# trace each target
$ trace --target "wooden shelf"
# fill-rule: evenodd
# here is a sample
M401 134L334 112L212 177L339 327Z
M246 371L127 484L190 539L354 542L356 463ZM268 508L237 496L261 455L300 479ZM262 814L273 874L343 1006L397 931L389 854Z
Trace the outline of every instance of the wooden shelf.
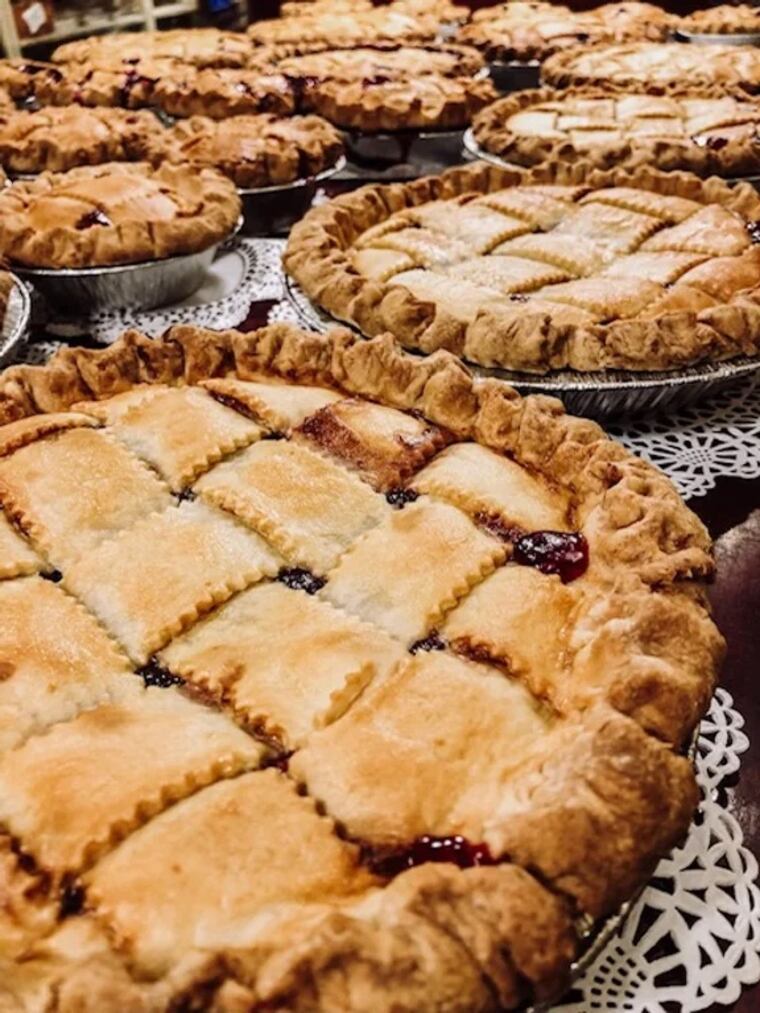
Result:
M23 48L36 45L53 44L74 38L111 30L118 30L141 25L147 28L154 28L159 20L195 13L198 6L197 0L181 0L160 4L150 0L141 0L139 10L110 16L103 14L83 19L74 16L56 17L55 26L52 32L28 38L20 38L17 33L10 0L0 0L0 32L5 53L9 57L19 57Z

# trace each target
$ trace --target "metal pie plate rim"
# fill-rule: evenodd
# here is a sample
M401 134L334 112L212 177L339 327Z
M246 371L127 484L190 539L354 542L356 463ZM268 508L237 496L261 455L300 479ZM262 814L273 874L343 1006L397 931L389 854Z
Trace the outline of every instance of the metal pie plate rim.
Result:
M333 165L309 177L303 177L285 184L280 184L263 187L246 188L238 187L237 192L242 197L271 194L284 193L304 188L312 184L317 184L329 179L340 172L345 168L347 160L345 155L341 155Z
M0 363L12 353L17 346L23 342L26 336L31 316L31 299L28 287L14 272L7 272L11 275L13 286L9 294L6 310L0 331Z
M654 371L610 370L603 372L583 374L573 370L562 370L541 374L486 367L462 358L463 364L475 375L502 379L521 390L534 391L538 393L580 393L601 394L609 392L621 394L649 389L657 390L681 388L710 381L730 381L760 370L760 355L753 357L744 356L715 363L707 362L672 370ZM313 328L322 331L338 326L348 327L365 337L354 325L330 316L315 305L291 277L285 273L284 290L287 298L301 320Z
M760 32L724 33L708 33L692 32L680 29L674 31L675 40L693 44L715 44L760 46Z
M75 268L58 268L30 267L14 264L13 271L22 277L29 276L32 280L36 277L47 278L90 278L128 273L176 263L203 255L229 241L239 232L243 224L243 218L241 214L230 232L202 249L189 253L172 255L168 257L122 264L94 266Z

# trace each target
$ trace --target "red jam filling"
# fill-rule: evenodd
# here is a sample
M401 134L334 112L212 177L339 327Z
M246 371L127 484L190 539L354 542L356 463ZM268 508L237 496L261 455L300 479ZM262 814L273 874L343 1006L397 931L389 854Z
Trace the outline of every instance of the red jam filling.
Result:
M460 835L446 836L425 835L416 839L409 847L381 855L376 855L370 858L369 863L373 872L383 877L390 878L406 870L428 862L453 864L462 869L497 864L486 843L475 843Z
M588 544L582 533L576 532L536 531L521 536L514 544L513 560L519 564L535 567L543 573L559 575L563 583L568 583L582 576L588 568L589 557Z

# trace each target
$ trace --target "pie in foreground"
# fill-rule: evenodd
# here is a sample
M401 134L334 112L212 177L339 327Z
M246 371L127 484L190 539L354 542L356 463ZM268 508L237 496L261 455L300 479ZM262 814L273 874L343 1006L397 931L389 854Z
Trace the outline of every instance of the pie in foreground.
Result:
M406 347L427 353L443 347L478 365L541 373L565 367L587 372L608 369L657 370L757 353L760 340L760 196L748 183L732 187L716 178L703 180L687 173L665 173L652 168L598 170L591 163L556 160L528 169L504 169L478 162L404 184L366 186L310 210L291 232L283 260L287 271L318 306L370 336L389 331Z
M102 352L68 348L43 367L16 366L0 374L0 822L0 1008L17 1010L160 1010L487 1011L553 996L563 990L581 926L614 910L641 885L686 829L697 801L694 773L682 749L707 706L723 644L708 615L703 585L713 568L708 534L662 474L550 399L520 397L503 382L475 379L445 351L421 361L400 351L387 336L366 342L341 329L321 336L274 324L251 335L178 326L156 341L131 331Z

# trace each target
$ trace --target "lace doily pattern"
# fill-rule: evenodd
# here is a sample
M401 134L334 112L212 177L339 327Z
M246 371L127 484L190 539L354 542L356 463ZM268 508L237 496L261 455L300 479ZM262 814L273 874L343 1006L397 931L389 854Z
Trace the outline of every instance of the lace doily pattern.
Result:
M743 986L760 981L760 892L756 884L758 869L754 856L743 845L742 828L718 799L716 790L725 777L739 769L739 757L749 744L742 730L743 721L727 692L719 688L701 728L697 746L697 770L703 798L688 835L682 846L661 862L649 884L635 903L620 930L577 980L570 995L554 1013L674 1013L695 1013L714 1004L729 1004L737 999Z

